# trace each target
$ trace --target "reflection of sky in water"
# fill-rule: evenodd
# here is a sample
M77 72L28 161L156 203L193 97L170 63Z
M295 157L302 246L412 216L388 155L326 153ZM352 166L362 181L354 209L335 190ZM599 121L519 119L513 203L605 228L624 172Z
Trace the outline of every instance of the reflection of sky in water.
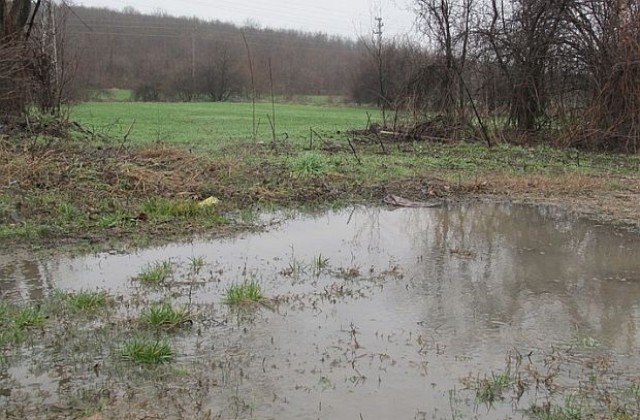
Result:
M439 405L459 377L474 371L503 367L505 351L516 348L525 352L575 340L577 330L621 353L633 353L640 344L638 329L640 322L640 236L577 219L554 208L475 203L455 205L438 209L361 209L332 212L316 217L303 217L263 233L206 242L197 241L138 251L130 255L101 255L35 261L25 257L0 259L0 288L12 298L39 298L54 288L71 289L105 288L122 295L133 294L132 278L151 262L170 258L185 273L190 258L204 256L212 277L221 280L199 290L196 301L218 303L228 282L241 280L244 272L261 280L268 295L320 293L326 286L345 281L331 276L312 276L312 261L322 255L334 269L356 267L365 276L398 266L403 278L387 277L382 284L369 284L366 298L345 300L333 305L322 301L313 309L284 308L280 313L269 313L244 336L238 338L250 354L252 350L277 364L279 373L254 382L256 396L265 387L286 393L290 386L311 387L317 385L317 372L322 372L336 384L334 392L322 392L327 404L323 415L356 415L341 408L348 398L358 407L366 403L379 418L395 414L386 410L385 400L371 402L370 397L384 391L415 412L415 403ZM358 364L372 383L365 385L349 385L344 348L349 345L351 323L357 327L364 357ZM281 274L294 260L308 269L298 280ZM309 400L290 398L289 405L304 415ZM394 360L393 368L382 360L385 353ZM332 369L330 360L340 360ZM384 387L377 389L378 377Z

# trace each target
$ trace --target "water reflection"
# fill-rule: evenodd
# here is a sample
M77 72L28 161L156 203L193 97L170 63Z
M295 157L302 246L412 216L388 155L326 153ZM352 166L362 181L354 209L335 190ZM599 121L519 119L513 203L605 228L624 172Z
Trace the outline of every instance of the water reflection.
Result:
M267 294L314 296L337 282L351 288L368 287L365 298L315 302L299 308L294 305L264 315L254 328L227 331L212 339L216 349L241 348L246 377L242 387L257 400L258 413L283 417L358 417L367 406L368 418L398 416L398 404L388 404L388 397L402 403L408 416L433 407L447 408L447 391L457 385L457 379L473 371L497 369L504 365L504 351L514 348L530 351L573 341L578 333L592 337L612 351L632 355L640 345L640 236L598 224L551 207L485 203L463 203L435 209L401 209L361 208L301 217L263 234L247 234L216 241L196 241L137 251L128 255L103 254L68 258L62 256L44 261L22 257L0 260L0 284L5 295L23 301L49 295L54 288L71 289L106 288L118 294L129 295L135 286L130 279L150 262L167 259L184 268L190 257L203 256L215 281L198 290L196 302L219 303L226 284L250 274L261 280ZM284 275L283 270L295 261L308 268L319 255L328 258L332 268L355 268L365 277L393 269L403 276L388 276L380 283L358 280L346 281L333 275L315 277L309 269L298 278ZM358 344L354 346L352 328L357 328ZM316 400L310 406L309 394Z
M531 207L507 204L466 203L438 209L400 209L361 208L294 220L278 229L259 235L247 234L221 241L183 243L140 251L131 255L102 255L67 258L62 256L41 262L25 256L4 255L0 261L0 285L4 295L21 300L38 300L54 289L104 288L125 292L131 287L130 279L151 261L166 259L183 262L194 256L204 256L208 262L225 271L247 270L272 283L276 293L286 292L289 284L278 279L281 268L294 259L308 263L321 254L337 267L357 266L361 271L399 265L414 289L408 294L401 292L395 297L398 308L409 305L423 306L426 320L438 320L450 330L473 332L509 328L535 340L551 337L562 339L577 326L628 352L639 343L637 330L640 288L640 240L637 235L599 225L552 207L542 206ZM204 296L205 301L217 296Z

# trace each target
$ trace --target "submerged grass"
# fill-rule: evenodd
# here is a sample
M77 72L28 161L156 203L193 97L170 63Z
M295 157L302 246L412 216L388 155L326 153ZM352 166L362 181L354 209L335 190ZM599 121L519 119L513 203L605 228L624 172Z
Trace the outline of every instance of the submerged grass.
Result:
M13 319L13 323L20 329L35 328L43 328L48 318L39 305L31 305L26 307L19 310Z
M260 284L255 280L245 280L243 283L233 284L227 289L226 294L225 302L230 305L239 305L252 302L260 302L264 297Z
M170 329L181 325L189 321L189 311L184 308L178 308L169 303L161 303L157 304L153 304L149 307L143 310L140 315L140 322L145 325L157 328L165 328Z
M546 404L548 405L540 406L534 405L527 410L527 413L531 418L541 420L581 420L587 418L596 418L592 413L588 415L583 409L583 404L576 395L570 395L565 398L564 404L558 405ZM628 415L623 411L615 411L610 418L619 420L637 418L637 413L632 417Z
M22 343L28 338L30 329L43 329L47 323L48 315L42 310L40 305L30 305L22 307L0 302L0 350L13 345L17 345Z
M173 273L173 266L171 261L159 261L151 264L147 267L135 277L135 280L146 286L158 286L164 283Z
M23 328L14 321L19 312L19 309L11 306L6 303L0 301L0 349L12 344L16 344L20 343L26 339L26 334Z
M479 380L477 384L476 392L476 396L479 402L490 405L492 405L503 398L503 394L508 388L512 382L509 371L505 371L498 373L492 373L490 377Z
M27 335L24 330L11 325L4 327L0 331L0 349L10 345L14 345L19 344L23 342L27 339Z
M618 361L611 355L594 349L576 348L572 343L565 348L555 347L550 351L536 357L531 354L525 356L517 352L510 352L507 357L507 366L505 370L484 377L472 376L460 380L467 388L474 391L477 401L487 405L490 415L493 409L506 406L530 404L527 408L521 409L525 418L544 420L617 419L636 419L640 414L640 388L637 376L632 372L626 372L616 367Z
M173 360L174 355L174 351L172 347L167 341L163 340L144 338L135 338L126 343L121 351L120 356L125 360L141 364L154 365L167 363Z
M189 260L189 272L195 275L199 274L202 269L202 268L206 266L206 261L204 257L190 257Z
M78 291L80 292L71 293L63 295L63 299L66 301L69 308L72 313L94 313L107 307L111 298L108 293L104 291Z
M313 263L313 269L314 275L318 276L325 270L329 267L330 259L327 257L325 257L321 254L320 254L314 258Z

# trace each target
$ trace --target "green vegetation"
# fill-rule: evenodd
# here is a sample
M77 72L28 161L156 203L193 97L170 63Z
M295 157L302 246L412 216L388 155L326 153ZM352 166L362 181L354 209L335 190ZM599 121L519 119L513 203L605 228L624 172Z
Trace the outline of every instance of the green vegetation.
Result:
M489 405L493 405L497 401L502 399L504 391L511 385L510 373L507 371L496 374L492 372L491 377L480 380L477 384L476 394L478 401Z
M109 294L104 291L78 291L80 292L66 294L62 297L67 303L69 308L72 313L93 313L105 308L109 304L110 298Z
M353 280L361 276L361 272L359 267L357 266L350 266L352 267L343 268L345 267L340 267L337 272L336 275L337 276L344 279L345 280Z
M307 266L303 263L292 256L292 260L290 261L285 269L281 271L281 274L288 277L292 277L295 279L297 279L307 271Z
M145 325L157 328L165 328L170 329L183 324L189 320L189 310L182 308L178 308L168 303L152 304L150 307L143 310L140 316L140 321Z
M148 266L140 273L136 276L135 280L146 286L156 286L160 285L166 281L169 276L173 273L173 264L169 261L158 261Z
M14 322L14 318L18 309L8 305L7 303L0 302L0 349L10 344L16 344L26 340L26 335L22 328L18 326L16 322Z
M192 257L190 258L189 259L189 269L191 273L197 275L206 264L205 258L201 257Z
M259 302L264 298L260 284L255 280L246 280L242 283L238 284L233 284L227 289L225 302L230 305L239 305L252 302Z
M121 352L121 357L125 360L142 364L154 365L163 364L171 361L174 356L174 351L169 343L162 340L143 338L137 338L127 342Z
M44 328L48 318L39 305L31 305L23 307L15 306L4 303L0 303L0 351L6 346L20 344L26 340L31 329L36 328ZM0 355L0 361L4 358Z
M328 257L324 257L321 253L318 256L314 258L313 269L314 273L316 276L320 275L323 271L329 267L329 263L330 259Z
M292 172L292 176L305 178L308 177L317 177L326 174L331 166L331 161L324 155L318 152L304 152L296 157L291 161L290 168Z
M168 199L157 197L153 197L144 201L142 205L142 210L149 218L157 220L171 220L179 218L188 218L205 217L209 216L222 224L225 220L216 213L214 206L205 206L193 200L172 199Z
M640 408L640 387L637 383L637 374L620 371L611 355L582 349L576 350L573 344L565 348L554 348L548 353L535 357L530 354L526 356L517 353L508 355L506 369L498 373L492 373L489 377L471 376L461 380L467 389L474 391L477 401L486 405L490 411L516 402L535 401L521 411L526 418L542 420L573 420L598 418L609 419L628 419L637 418Z
M533 419L544 420L581 420L587 418L595 418L590 415L588 417L582 408L582 404L575 395L569 395L565 400L564 405L555 406L551 405L547 405L542 407L535 405L528 409L528 413ZM612 413L614 417L609 417L607 418L620 419L631 419L632 417L623 411L619 411L616 413Z
M108 89L92 91L88 92L89 100L97 102L126 102L131 101L132 95L132 91L127 89L120 89L115 88L111 89Z
M61 202L58 206L57 212L59 218L62 223L69 222L73 221L81 215L79 211L76 206L71 203L67 202Z
M91 102L77 105L72 110L72 118L102 137L109 136L115 139L122 139L135 119L135 123L128 138L132 142L140 144L161 141L179 145L200 146L206 149L215 148L233 141L251 139L252 116L251 103L161 103L113 102ZM338 133L354 127L364 127L367 122L367 112L374 113L373 109L350 107L329 107L313 105L280 104L276 105L278 138L307 139L312 128L320 135L327 138L340 138ZM264 140L271 140L271 130L266 116L271 114L271 103L257 103L257 117L261 119L257 138Z
M27 339L27 334L21 329L14 326L16 325L11 325L4 327L0 331L0 349L6 346L13 344L17 344L21 343ZM0 355L0 361L2 358Z
M15 315L13 319L14 325L20 329L35 328L43 328L48 318L39 305L30 305L18 311Z

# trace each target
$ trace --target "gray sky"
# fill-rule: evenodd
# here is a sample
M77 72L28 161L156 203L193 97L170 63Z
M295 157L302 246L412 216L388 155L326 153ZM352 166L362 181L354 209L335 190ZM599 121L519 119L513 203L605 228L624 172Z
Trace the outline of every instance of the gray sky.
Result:
M378 16L381 7L385 33L389 37L413 32L414 15L411 11L411 0L155 0L75 0L73 4L89 6L106 7L120 10L129 5L144 13L151 13L161 10L175 16L196 16L203 19L215 19L232 22L241 25L251 21L259 23L263 27L294 29L312 32L322 32L354 38L358 36L371 34L374 23L374 17Z

